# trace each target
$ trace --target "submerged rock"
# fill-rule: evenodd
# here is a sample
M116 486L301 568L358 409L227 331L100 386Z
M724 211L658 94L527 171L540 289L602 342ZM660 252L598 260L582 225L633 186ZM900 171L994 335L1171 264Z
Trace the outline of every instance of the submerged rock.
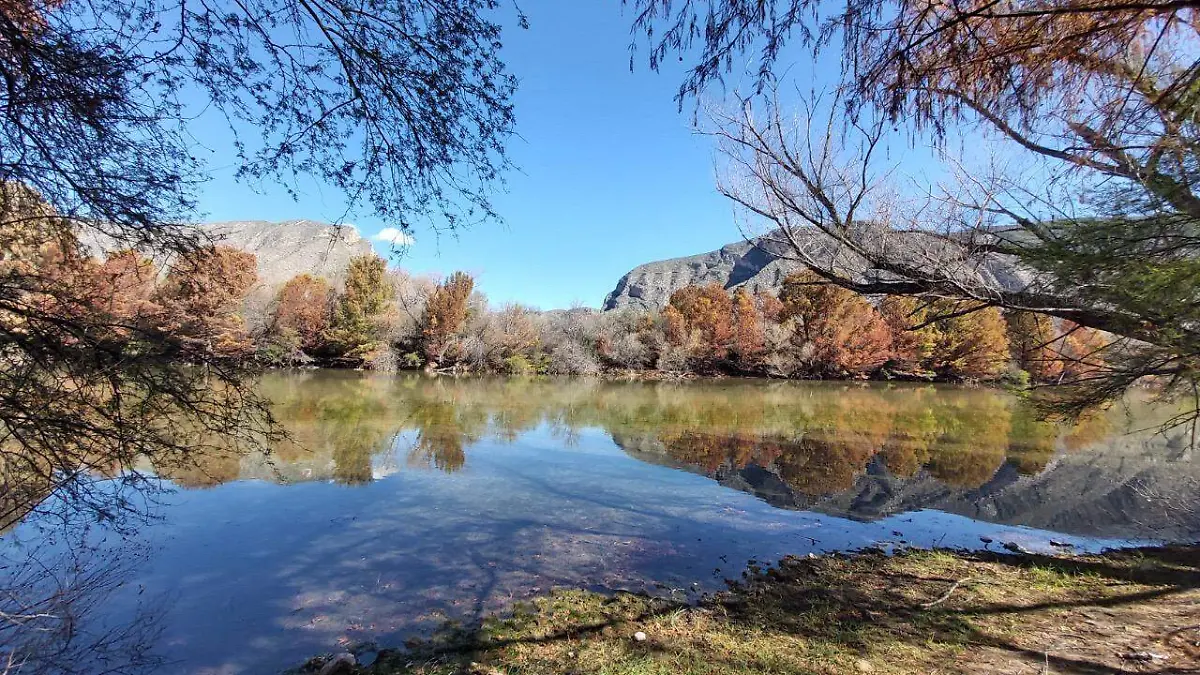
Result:
M328 661L324 665L319 672L319 675L343 675L352 671L357 664L355 657L349 653L341 653L334 656Z

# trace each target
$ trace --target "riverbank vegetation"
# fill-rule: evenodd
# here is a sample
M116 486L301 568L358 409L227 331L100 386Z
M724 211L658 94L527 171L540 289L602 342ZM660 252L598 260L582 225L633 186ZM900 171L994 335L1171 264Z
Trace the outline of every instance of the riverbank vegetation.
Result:
M379 675L490 675L517 673L561 673L619 675L666 673L721 675L757 673L845 673L1186 672L1200 666L1193 607L1200 601L1200 552L1194 547L1116 551L1097 556L1008 555L946 551L905 551L891 556L878 552L784 560L769 569L753 566L729 590L694 603L624 593L608 595L562 589L516 609L508 616L487 618L478 626L447 625L435 639L411 642L408 649L382 651L371 665L341 671ZM318 658L293 673L317 673L326 659Z
M515 304L493 309L468 274L458 271L440 282L432 278L413 278L372 255L353 259L341 285L305 273L290 280L265 300L248 304L244 341L228 345L236 349L251 341L255 359L272 366L317 365L385 370L416 369L470 373L596 375L604 373L730 375L826 379L871 378L1052 383L1077 380L1104 366L1105 335L1067 321L995 309L957 313L955 303L939 299L869 298L824 282L810 273L798 272L786 278L778 292L692 285L676 290L665 309L598 312L582 308L545 313Z
M382 370L419 369L465 373L596 375L604 373L727 375L832 379L878 378L958 381L1073 382L1102 368L1110 337L1077 324L1040 315L991 308L961 312L950 300L863 296L829 283L808 272L791 273L777 290L736 288L732 292L716 284L686 286L675 291L664 309L596 311L583 308L544 312L517 305L493 308L468 274L459 271L442 280L411 276L372 254L353 258L343 277L332 279L302 273L274 289L257 284L254 255L217 244L198 248L190 257L157 262L131 249L119 249L98 258L68 232L30 239L28 268L57 284L78 287L71 312L92 314L96 322L114 325L114 342L169 336L215 359L272 366L314 365Z
M1130 5L1109 0L1045 0L1029 3L980 0L940 4L908 0L874 3L783 0L674 3L669 0L629 0L636 39L653 69L678 59L688 68L676 96L680 106L741 85L723 104L706 105L700 128L718 146L718 190L730 200L744 234L761 234L771 247L831 284L860 293L904 298L939 297L946 317L997 309L1030 312L1122 336L1105 350L1106 365L1056 393L1053 409L1067 415L1121 398L1131 387L1154 377L1164 392L1195 400L1200 387L1199 283L1200 137L1197 9L1194 4L1154 0ZM942 172L909 171L903 153L926 144ZM998 261L1017 264L1021 274L995 273ZM1195 427L1200 406L1173 422ZM841 63L835 73L816 66L828 58Z

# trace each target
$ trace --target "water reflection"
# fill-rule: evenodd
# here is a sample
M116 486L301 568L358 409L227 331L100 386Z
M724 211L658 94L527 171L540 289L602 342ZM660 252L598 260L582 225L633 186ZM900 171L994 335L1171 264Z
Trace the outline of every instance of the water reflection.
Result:
M1092 549L1140 537L1187 538L1200 533L1194 502L1200 467L1173 438L1122 433L1128 422L1118 414L1064 429L1040 423L1012 397L988 389L725 381L673 384L397 378L318 372L274 375L261 383L291 437L267 455L214 454L186 467L155 467L185 489L166 498L160 522L137 534L137 542L153 553L105 607L116 622L135 617L145 598L169 593L173 601L161 625L173 673L270 673L315 653L370 639L393 645L451 619L469 620L556 585L693 593L720 587L723 577L738 575L748 559L896 544L983 546L981 538L1047 550L1050 539ZM1180 499L1147 500L1147 486ZM13 534L39 543L25 525ZM1139 427L1152 420L1136 410Z
M406 468L456 472L469 468L482 442L509 444L542 427L566 448L585 429L600 429L631 456L649 462L697 472L786 508L821 508L857 519L870 519L921 508L936 508L1016 524L1046 525L1022 520L1034 501L1044 506L1062 497L1056 487L1028 490L1052 462L1089 466L1098 478L1090 485L1096 499L1136 502L1137 491L1171 489L1173 482L1199 480L1192 462L1164 471L1174 439L1150 433L1128 435L1126 428L1144 428L1169 412L1135 407L1093 417L1069 427L1040 421L1018 398L996 390L930 386L752 382L620 383L573 380L470 379L374 376L336 371L270 375L261 383L289 437L267 456L238 457L216 453L185 469L162 467L160 473L187 487L205 487L244 477L284 483L323 480L358 486ZM1181 536L1195 529L1193 514L1149 515L1154 504L1136 504L1126 509L1104 507L1102 519L1087 508L1057 525L1086 536ZM1065 507L1082 504L1090 495L1071 494ZM1002 504L1004 498L1022 502L1019 509ZM987 514L1008 512L1007 520Z
M404 452L406 465L455 472L468 464L468 448L485 439L510 443L542 425L553 428L566 444L583 428L602 428L615 438L637 438L641 448L652 442L670 458L714 473L721 467L770 466L801 494L822 495L849 489L877 455L891 475L910 478L924 471L948 485L967 489L985 484L1006 461L1024 475L1039 473L1056 453L1081 450L1113 434L1112 416L1099 416L1065 429L1039 420L1015 398L997 391L904 386L900 387L752 383L622 384L576 381L391 378L342 373L272 374L261 383L290 439L275 447L270 457L240 458L217 453L203 458L196 467L166 467L161 472L186 487L205 487L247 476L289 481L330 479L347 484L368 483L393 453Z

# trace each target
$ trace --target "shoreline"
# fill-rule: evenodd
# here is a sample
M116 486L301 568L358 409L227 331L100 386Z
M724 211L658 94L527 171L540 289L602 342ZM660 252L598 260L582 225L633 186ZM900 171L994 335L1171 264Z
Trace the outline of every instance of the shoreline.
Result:
M357 650L364 665L354 665L350 654L318 656L288 674L453 675L496 675L514 673L637 675L656 673L739 674L747 673L966 672L977 673L1062 672L1187 672L1200 667L1200 543L1116 550L1093 555L1058 555L926 549L909 549L890 555L876 549L814 557L789 557L768 568L752 566L729 589L690 603L630 593L603 594L561 588L469 627L448 623L432 639L411 641L403 648Z
M323 365L304 366L263 366L263 372L304 372L319 371L361 373L384 375L421 375L433 377L468 378L509 378L535 380L554 379L574 379L607 382L711 382L729 381L810 383L817 382L853 384L887 384L892 383L924 385L941 385L1020 392L1020 388L1002 378L993 380L969 380L940 378L901 373L894 373L884 377L780 377L764 374L742 373L699 373L690 371L676 372L653 370L607 370L592 374L531 373L517 374L500 371L482 371L447 369L432 370L416 368L380 369Z

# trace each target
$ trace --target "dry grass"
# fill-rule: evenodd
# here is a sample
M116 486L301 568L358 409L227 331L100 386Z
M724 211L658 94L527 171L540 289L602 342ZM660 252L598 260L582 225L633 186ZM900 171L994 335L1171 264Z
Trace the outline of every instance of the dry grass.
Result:
M476 675L521 674L630 675L777 673L1091 673L1200 672L1200 547L1178 547L1120 552L1091 557L1018 556L917 551L891 557L878 553L784 560L774 569L749 571L742 582L694 607L632 594L605 595L561 590L472 629L448 627L441 635L402 651L385 652L368 672L377 675Z

